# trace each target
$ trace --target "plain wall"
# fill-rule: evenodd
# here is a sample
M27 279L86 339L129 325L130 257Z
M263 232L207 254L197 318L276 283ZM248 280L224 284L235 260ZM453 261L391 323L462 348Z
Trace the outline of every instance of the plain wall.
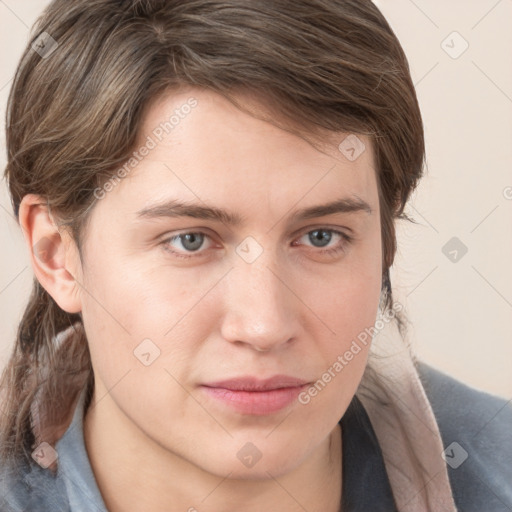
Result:
M511 0L375 0L400 40L408 58L424 121L427 150L426 175L405 211L418 223L399 221L398 226L398 251L391 275L395 298L403 304L412 323L411 340L419 358L479 389L512 399L512 61ZM4 181L0 187L0 234L2 242L2 260L0 280L0 368L4 365L10 352L17 327L30 292L33 275L22 234L13 216ZM19 58L29 38L29 28L48 2L33 0L1 0L0 6L0 116L4 119L7 97ZM3 125L0 140L0 169L5 167L5 136Z

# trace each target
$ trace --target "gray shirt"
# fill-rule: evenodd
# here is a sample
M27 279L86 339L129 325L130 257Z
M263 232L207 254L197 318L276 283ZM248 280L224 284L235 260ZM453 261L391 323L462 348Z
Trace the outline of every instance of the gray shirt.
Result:
M448 473L458 512L512 512L512 410L511 401L474 389L420 361L419 366L420 376L438 422L445 449L455 443L447 453ZM30 467L21 467L22 475L14 478L3 472L0 481L0 512L108 512L98 488L85 448L83 433L84 392L82 391L69 427L56 445L59 466L56 477L34 462ZM342 512L389 512L397 510L392 494L381 451L370 421L360 401L355 396L340 422L342 429L342 462L343 466L342 499Z

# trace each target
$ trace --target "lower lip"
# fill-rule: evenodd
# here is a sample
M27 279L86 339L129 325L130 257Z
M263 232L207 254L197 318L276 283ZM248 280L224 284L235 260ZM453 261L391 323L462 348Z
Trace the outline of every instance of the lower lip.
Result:
M245 414L260 415L266 415L278 412L288 406L295 401L302 390L306 389L308 385L303 386L283 388L265 391L238 391L221 388L217 388L202 386L207 395L229 406L237 411Z

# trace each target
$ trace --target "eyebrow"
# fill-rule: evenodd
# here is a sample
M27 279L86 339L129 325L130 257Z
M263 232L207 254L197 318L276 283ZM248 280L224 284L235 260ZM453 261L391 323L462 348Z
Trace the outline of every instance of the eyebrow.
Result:
M163 203L148 206L136 212L137 219L150 219L166 217L174 218L183 217L191 217L199 219L215 220L231 226L240 226L246 220L238 214L219 207L211 206L205 204L189 203L176 200L170 200ZM374 212L369 204L361 198L354 196L341 198L323 205L317 205L305 208L297 211L292 214L289 220L291 223L323 216L341 213L366 213L370 215Z

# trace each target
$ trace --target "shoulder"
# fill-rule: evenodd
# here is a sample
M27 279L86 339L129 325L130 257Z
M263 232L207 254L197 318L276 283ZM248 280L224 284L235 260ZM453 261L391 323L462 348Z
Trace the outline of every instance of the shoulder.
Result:
M16 468L7 468L4 464L0 464L0 511L5 512L41 512L51 510L57 512L69 512L69 505L65 499L66 493L61 479L57 478L48 470L44 469L35 463L29 465L20 463Z
M460 512L486 510L491 512L512 510L512 401L475 389L421 361L417 361L417 367L428 398L439 426L444 448L443 458L445 459L456 505Z

